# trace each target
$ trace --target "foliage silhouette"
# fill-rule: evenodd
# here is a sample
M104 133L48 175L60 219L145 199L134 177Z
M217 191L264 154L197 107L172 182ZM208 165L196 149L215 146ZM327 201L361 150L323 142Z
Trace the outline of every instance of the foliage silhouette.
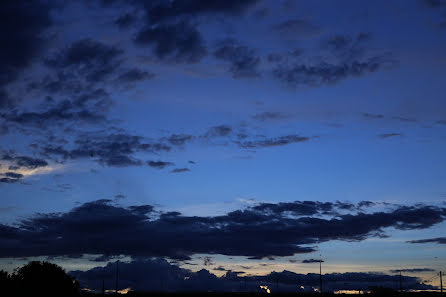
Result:
M77 294L79 289L79 285L77 281L66 273L60 266L48 262L32 261L22 267L15 269L13 274L11 276L16 293L29 296L37 294L48 296L72 296Z

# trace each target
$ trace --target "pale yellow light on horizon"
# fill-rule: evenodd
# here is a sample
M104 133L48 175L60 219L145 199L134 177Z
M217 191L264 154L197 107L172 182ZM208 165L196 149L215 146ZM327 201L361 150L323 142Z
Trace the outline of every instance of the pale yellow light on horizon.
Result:
M33 176L49 174L54 172L57 171L63 170L66 166L62 164L50 164L47 166L35 168L30 169L32 168L21 167L17 169L9 169L9 166L15 166L15 164L11 162L4 162L0 168L0 175L4 175L5 173L10 172L23 175L23 178L28 178Z

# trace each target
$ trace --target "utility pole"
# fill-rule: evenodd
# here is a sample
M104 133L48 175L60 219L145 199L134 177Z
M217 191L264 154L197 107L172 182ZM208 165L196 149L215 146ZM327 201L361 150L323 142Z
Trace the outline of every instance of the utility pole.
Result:
M105 287L104 278L102 281L102 295L105 295Z
M118 294L118 281L119 265L119 259L116 263L116 284L115 293Z
M400 269L399 273L400 271L400 276L399 280L400 284L400 292L404 291L402 289L402 273Z
M322 259L319 259L320 265L320 293L322 293L322 278L321 267Z
M443 293L442 277L442 272L441 270L439 274L440 278L440 292Z

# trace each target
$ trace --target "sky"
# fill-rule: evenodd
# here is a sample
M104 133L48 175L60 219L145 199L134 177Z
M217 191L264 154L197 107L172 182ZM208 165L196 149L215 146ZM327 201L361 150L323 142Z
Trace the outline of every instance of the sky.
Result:
M39 0L31 1L0 1L0 31L3 45L0 54L0 268L9 271L34 259L55 262L94 289L107 274L111 280L117 260L124 266L122 288L177 290L240 290L240 283L274 282L279 273L286 290L297 290L298 278L305 290L317 290L320 259L331 290L349 289L346 279L365 289L374 276L377 283L395 284L393 277L402 271L413 289L437 289L439 270L446 270L446 102L444 91L446 80L446 0L353 1L249 0L130 0L59 1ZM170 285L157 281L149 284L135 274L164 270Z

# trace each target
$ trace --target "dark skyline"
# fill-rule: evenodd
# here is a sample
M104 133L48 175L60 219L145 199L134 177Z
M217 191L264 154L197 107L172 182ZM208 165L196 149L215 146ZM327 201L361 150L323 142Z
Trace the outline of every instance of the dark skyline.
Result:
M446 180L446 100L444 95L446 58L446 0L353 1L249 0L129 0L59 1L47 0L0 2L0 33L3 38L0 61L0 268L9 271L31 260L49 260L78 276L84 285L109 270L118 259L128 271L164 267L166 275L172 274L172 290L183 290L205 280L217 288L235 288L247 275L267 281L276 274L291 281L309 282L323 261L324 273L340 284L346 276L364 287L363 275L386 283L401 271L416 288L438 284L426 283L437 271L446 269ZM129 287L148 288L129 273ZM333 283L332 290L343 289Z

